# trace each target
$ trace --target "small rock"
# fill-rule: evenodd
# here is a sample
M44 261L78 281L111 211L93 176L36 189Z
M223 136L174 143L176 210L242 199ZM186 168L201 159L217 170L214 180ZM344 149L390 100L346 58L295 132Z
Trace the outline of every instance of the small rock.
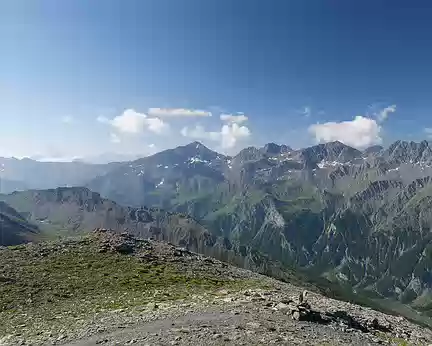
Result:
M298 311L294 311L292 314L292 319L294 320L298 320L296 321L300 320L300 312Z
M253 297L252 297L251 301L255 302L260 301L264 301L265 299L264 297L260 296L255 296Z
M254 329L258 329L260 326L260 324L256 322L249 322L245 325L247 325L247 327Z
M291 308L288 305L281 302L279 303L274 307L278 310L282 312L286 312Z
M156 303L152 302L151 302L147 304L148 308L153 309L151 310L155 310L159 307L158 306Z

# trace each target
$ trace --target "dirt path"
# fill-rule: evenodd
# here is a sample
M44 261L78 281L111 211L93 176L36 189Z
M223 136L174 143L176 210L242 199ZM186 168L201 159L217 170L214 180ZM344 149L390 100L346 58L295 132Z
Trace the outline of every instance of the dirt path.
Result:
M190 313L174 318L167 318L138 324L132 327L114 330L72 343L67 344L67 346L116 345L193 345L197 346L208 345L297 345L377 345L383 342L378 339L370 338L364 334L351 331L345 332L328 326L304 322L294 321L286 315L275 313L270 313L262 309L246 311L221 311L217 309L210 309L206 312Z
M176 332L187 335L193 325L195 327L210 325L214 327L232 325L242 317L226 313L214 312L207 313L200 313L188 314L177 319L169 318L163 319L145 323L131 328L123 328L104 334L94 336L86 340L82 340L74 343L67 344L67 346L89 346L99 344L121 344L130 342L132 340L136 341L131 343L139 344L143 341L158 336L155 334L162 335Z

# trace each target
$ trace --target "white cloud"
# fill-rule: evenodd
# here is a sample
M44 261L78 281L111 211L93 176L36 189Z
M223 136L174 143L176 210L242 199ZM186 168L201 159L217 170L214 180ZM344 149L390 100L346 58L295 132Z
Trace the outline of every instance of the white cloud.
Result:
M131 109L127 109L119 116L117 116L110 121L110 124L118 130L118 131L126 133L131 133L135 134L140 133L145 130L147 120L147 116L145 114L139 113Z
M300 114L306 117L310 117L312 113L311 107L307 106L306 106L298 112L300 113Z
M239 124L247 121L248 119L248 117L246 115L242 114L228 114L224 113L226 114L221 114L220 117L221 120L230 123L235 123Z
M248 127L244 126L240 126L236 123L222 125L221 131L206 131L202 126L198 125L191 129L185 127L181 130L181 134L186 137L194 139L215 141L219 142L223 149L229 149L234 147L240 141L249 137L251 133Z
M67 116L63 116L61 119L62 122L66 124L69 124L73 122L74 120L72 116L66 115Z
M110 139L111 143L120 143L121 141L120 137L116 134L115 133L111 133L110 135Z
M199 125L196 125L195 127L191 129L187 127L182 128L181 132L182 136L192 138L190 139L209 140L216 141L220 140L221 136L221 132L213 131L206 131L203 126Z
M134 134L139 134L147 130L155 133L160 134L169 129L169 125L164 122L158 118L149 118L145 113L139 113L132 109L126 109L122 114L111 119L101 116L97 117L97 121L105 124L109 124L119 132L123 133Z
M425 132L428 138L432 138L432 128L424 128L424 132Z
M155 148L155 144L152 143L147 146L150 148Z
M155 133L160 134L167 130L169 126L169 125L162 121L161 119L157 118L148 118L147 121L147 125L149 130Z
M225 148L231 148L235 146L238 140L241 140L250 136L250 131L248 127L244 126L240 126L236 123L232 124L223 126L221 131L222 139L222 147Z
M32 159L41 162L59 162L57 163L64 162L71 162L76 161L82 159L82 157L78 156L73 156L71 157L67 156L63 156L47 157L41 156L39 157L29 157Z
M382 122L386 120L388 117L390 113L392 113L396 112L396 105L391 105L389 106L388 106L376 113L376 117L378 121L378 122Z
M208 111L204 110L193 109L177 108L149 108L147 113L151 116L160 117L207 117L212 116L212 113Z
M323 142L339 141L345 144L358 148L364 148L372 145L381 143L382 139L380 135L381 131L381 127L377 120L361 116L356 116L352 121L334 122L329 122L322 124L315 124L310 126L308 130L315 138L316 142L320 143Z

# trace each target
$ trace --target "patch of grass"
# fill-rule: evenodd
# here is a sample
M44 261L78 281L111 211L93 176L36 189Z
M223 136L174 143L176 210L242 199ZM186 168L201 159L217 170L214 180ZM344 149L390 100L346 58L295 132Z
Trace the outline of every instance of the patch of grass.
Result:
M203 273L194 273L190 271L180 271L174 264L142 262L138 257L113 253L100 253L95 245L89 241L72 241L66 245L59 243L52 243L51 247L43 248L39 245L11 247L0 252L0 312L0 335L6 335L27 328L34 330L58 326L67 326L68 321L85 318L101 311L143 306L150 302L160 302L187 298L191 292L195 294L210 292L222 288L241 288L250 284L241 280L229 280L222 277L207 276Z
M397 338L385 333L379 333L379 335L380 339L392 345L397 346L409 346L413 345L413 344L401 338Z

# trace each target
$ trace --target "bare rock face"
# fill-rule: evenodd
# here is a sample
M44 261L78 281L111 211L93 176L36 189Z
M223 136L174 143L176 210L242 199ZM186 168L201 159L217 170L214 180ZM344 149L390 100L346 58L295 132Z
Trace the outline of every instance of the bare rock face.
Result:
M39 231L38 227L29 223L23 216L14 209L4 202L0 201L0 247L14 245L31 241L33 237L38 235Z

